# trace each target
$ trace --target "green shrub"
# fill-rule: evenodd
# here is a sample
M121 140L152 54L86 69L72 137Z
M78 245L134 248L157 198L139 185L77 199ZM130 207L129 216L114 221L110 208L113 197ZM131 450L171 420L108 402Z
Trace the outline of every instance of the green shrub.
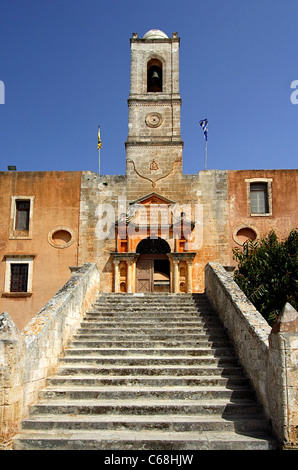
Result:
M281 312L286 302L289 302L297 311L298 307L298 283L297 279L298 267L298 234L297 230L293 230L285 240L279 241L273 229L267 236L257 241L248 241L244 243L242 250L237 248L233 250L234 258L237 262L238 266L234 273L234 280L244 292L249 299L270 325L273 325Z

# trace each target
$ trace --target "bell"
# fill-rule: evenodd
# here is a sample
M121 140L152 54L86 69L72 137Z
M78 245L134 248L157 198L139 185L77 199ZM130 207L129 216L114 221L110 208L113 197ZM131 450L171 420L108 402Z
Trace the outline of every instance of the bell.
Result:
M152 79L153 79L156 80L154 79L159 79L159 75L158 75L157 71L154 71L152 75Z

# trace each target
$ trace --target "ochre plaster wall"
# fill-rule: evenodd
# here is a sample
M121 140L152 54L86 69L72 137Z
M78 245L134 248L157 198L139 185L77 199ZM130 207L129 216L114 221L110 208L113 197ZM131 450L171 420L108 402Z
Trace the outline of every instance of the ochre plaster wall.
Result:
M229 211L229 221L230 233L229 237L230 251L230 258L231 264L235 264L233 257L232 248L241 246L235 241L235 233L239 227L251 227L256 230L259 238L269 233L271 229L275 230L277 236L281 239L287 237L291 230L298 228L298 211L297 207L298 193L298 170L240 170L238 171L228 171L228 189ZM248 202L246 181L252 179L266 179L271 180L272 200L272 213L269 215L251 216Z
M63 285L70 277L69 266L77 266L77 254L81 172L1 172L0 177L0 185L1 189L0 200L1 207L0 244L0 311L7 311L12 317L19 329L23 328L28 322ZM27 297L13 297L5 296L4 291L6 260L6 255L34 255L33 268L33 274L32 295ZM11 201L11 196L34 196L34 202L31 239L10 239ZM51 230L59 226L68 227L72 232L72 242L69 247L61 248L52 247L48 240L48 235Z

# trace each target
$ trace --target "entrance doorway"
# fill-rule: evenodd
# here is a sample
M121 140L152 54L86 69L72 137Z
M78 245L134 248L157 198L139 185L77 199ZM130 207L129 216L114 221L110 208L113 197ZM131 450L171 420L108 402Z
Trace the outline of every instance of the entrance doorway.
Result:
M170 264L167 255L170 251L170 248L167 242L161 238L155 239L146 238L139 243L136 252L141 254L140 255L137 262L136 283L136 292L142 292L146 293L157 292L170 292Z

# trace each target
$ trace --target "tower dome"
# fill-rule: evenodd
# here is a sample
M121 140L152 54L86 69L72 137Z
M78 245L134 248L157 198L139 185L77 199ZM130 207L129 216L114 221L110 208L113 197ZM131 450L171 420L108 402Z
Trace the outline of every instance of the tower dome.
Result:
M151 29L153 30L149 30L143 37L143 39L165 39L169 37L162 31L157 29Z

